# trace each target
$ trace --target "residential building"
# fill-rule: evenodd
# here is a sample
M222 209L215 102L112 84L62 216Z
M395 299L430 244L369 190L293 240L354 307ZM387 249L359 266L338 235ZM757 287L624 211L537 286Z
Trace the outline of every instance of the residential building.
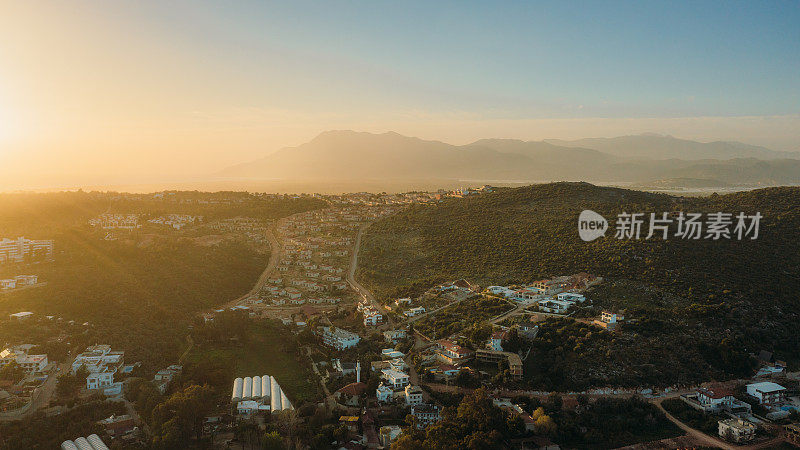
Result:
M411 408L411 414L417 419L417 429L424 429L429 425L439 421L441 418L438 405L424 404L414 405Z
M366 384L359 382L351 383L343 387L334 393L334 397L338 403L347 406L357 407L361 405L362 401L362 395L366 389Z
M567 301L553 300L543 300L538 303L540 311L556 314L564 314L569 308L573 303Z
M583 303L586 299L584 295L570 292L565 292L557 294L557 299L560 301L564 301L574 303Z
M690 406L706 413L716 413L722 411L728 411L734 413L746 412L751 409L750 405L735 398L731 391L720 385L710 385L712 386L698 388L695 393L681 396L681 399Z
M29 374L42 373L48 365L48 358L46 354L31 355L27 353L27 349L22 346L19 346L14 348L7 348L0 352L0 367L4 367L12 361L16 362L20 366Z
M108 372L94 372L87 376L86 381L86 388L89 390L101 389L111 387L114 383L114 372L106 371Z
M782 404L786 401L786 388L776 383L770 382L760 382L758 383L748 384L746 387L747 394L757 399L761 405L774 406Z
M495 331L490 337L487 344L487 348L491 350L503 352L502 343L506 336L506 331Z
M52 259L54 251L54 240L32 240L22 237L15 239L3 238L0 242L0 264L5 263L18 263L30 259Z
M417 405L423 403L423 392L422 388L410 384L405 387L405 397L406 405Z
M350 348L354 347L360 342L360 338L357 334L335 327L322 327L322 339L324 344L341 351Z
M390 386L396 389L400 389L404 387L409 384L409 378L408 374L389 368L382 370L382 378L388 382Z
M388 343L395 344L401 340L405 339L407 336L407 329L397 329L395 330L390 330L383 333L384 338Z
M381 383L378 387L376 391L376 397L379 402L387 403L391 402L393 398L393 394L394 390L389 385Z
M442 362L453 365L458 366L469 360L472 356L472 352L448 340L438 340L434 348L437 356Z
M509 372L515 379L522 379L523 375L523 364L519 355L512 352L505 352L488 349L478 349L475 354L478 361L489 363L496 363L500 361L506 361L509 366Z
M740 418L729 418L731 419L721 420L718 423L718 432L719 436L731 442L738 443L748 442L754 438L757 429L756 425Z

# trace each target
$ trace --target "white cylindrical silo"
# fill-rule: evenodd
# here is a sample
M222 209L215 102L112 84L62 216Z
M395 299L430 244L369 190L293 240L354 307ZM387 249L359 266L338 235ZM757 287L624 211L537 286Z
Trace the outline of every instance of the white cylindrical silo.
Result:
M281 388L282 409L286 410L288 409L292 409L292 406L289 400Z
M252 397L253 379L250 377L245 377L244 380L244 384L243 388L242 399L247 400L251 399Z
M65 440L67 441L62 442L61 447L62 450L78 450L78 448L73 441L69 440Z
M78 437L74 442L78 449L81 450L94 450L93 446L83 437Z
M233 390L232 395L232 401L237 401L242 400L243 386L243 379L240 377L234 380Z
M95 450L109 450L109 449L97 434L92 434L87 437L87 439L91 445L92 445Z
M252 380L252 397L254 400L259 399L262 397L261 391L262 387L261 377L259 376L254 376Z
M271 377L267 375L263 375L261 378L262 384L262 398L271 398Z
M271 394L270 398L271 406L271 412L282 411L282 405L281 390L274 376L271 379Z

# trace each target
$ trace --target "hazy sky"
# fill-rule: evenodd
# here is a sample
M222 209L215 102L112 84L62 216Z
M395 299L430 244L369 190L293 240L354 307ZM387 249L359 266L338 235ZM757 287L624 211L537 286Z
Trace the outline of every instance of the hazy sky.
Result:
M459 144L483 137L572 138L658 132L702 140L739 140L783 150L800 150L800 1L465 2L353 1L313 2L222 1L71 1L0 0L0 188L178 179L210 173L228 165L254 159L275 148L303 143L326 129L387 130Z

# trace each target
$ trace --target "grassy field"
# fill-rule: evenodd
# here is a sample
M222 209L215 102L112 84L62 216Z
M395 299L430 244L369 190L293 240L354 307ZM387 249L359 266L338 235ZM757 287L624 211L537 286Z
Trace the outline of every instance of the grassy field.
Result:
M188 355L187 362L228 368L230 386L236 377L269 375L277 378L278 382L294 404L304 401L312 401L320 396L319 386L304 350L298 346L295 336L277 322L256 322L251 326L247 342L233 345L217 345L200 349L196 348Z
M466 300L448 307L415 323L415 329L432 339L441 339L466 329L486 320L499 315L514 308L508 302L489 298L478 297L473 299Z

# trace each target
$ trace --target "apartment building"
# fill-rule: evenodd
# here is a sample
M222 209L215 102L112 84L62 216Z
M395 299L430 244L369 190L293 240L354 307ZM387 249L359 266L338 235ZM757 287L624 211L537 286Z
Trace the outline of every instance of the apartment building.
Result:
M19 263L31 259L52 259L54 252L54 240L32 240L22 237L15 239L3 238L0 242L0 264L5 263Z

